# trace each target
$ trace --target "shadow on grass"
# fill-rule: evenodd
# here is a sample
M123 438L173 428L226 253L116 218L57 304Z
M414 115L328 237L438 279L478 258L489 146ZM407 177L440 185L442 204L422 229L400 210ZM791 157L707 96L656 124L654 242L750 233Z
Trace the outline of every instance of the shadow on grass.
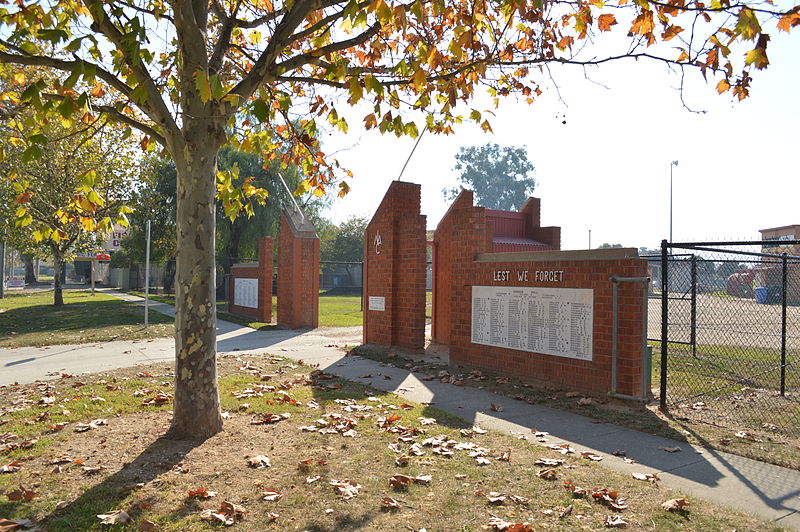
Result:
M136 504L131 507L119 508L119 502L130 494L124 487L152 481L159 475L171 469L181 462L188 453L203 441L173 440L161 437L150 445L131 462L118 471L84 492L76 499L63 508L54 511L40 522L44 529L50 531L71 531L95 528L99 521L97 515L107 513L116 509L124 509L136 521L141 513L140 505Z

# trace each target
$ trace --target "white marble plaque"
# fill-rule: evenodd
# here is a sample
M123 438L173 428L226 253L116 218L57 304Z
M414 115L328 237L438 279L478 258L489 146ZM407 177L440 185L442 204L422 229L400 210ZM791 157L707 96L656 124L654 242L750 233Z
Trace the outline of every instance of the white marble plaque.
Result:
M234 278L234 301L233 299L234 305L251 308L258 308L258 279L252 278Z
M472 343L592 361L593 304L593 289L535 287L472 286Z
M381 296L369 296L368 309L372 311L385 311L385 297Z

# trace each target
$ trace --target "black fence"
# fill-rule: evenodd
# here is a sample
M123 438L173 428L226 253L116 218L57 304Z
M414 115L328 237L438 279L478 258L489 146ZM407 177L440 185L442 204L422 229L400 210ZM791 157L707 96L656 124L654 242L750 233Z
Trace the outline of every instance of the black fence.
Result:
M649 257L652 281L648 311L648 338L661 356L654 368L661 408L679 411L693 421L710 423L738 431L754 429L794 436L800 435L800 258L796 251L800 241L708 243L670 243L663 241L661 256Z

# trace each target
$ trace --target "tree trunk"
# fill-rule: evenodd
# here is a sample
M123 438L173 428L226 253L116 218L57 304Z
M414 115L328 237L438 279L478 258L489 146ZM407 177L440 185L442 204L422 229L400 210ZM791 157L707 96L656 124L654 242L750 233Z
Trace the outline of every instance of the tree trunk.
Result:
M28 254L22 254L22 258L25 265L25 284L37 284L37 279L36 274L34 266L34 260L32 255Z
M61 258L61 254L58 252L54 252L53 256L54 264L54 306L63 306L64 304L62 289L62 277L64 269L64 263Z
M222 430L222 421L217 384L216 359L215 236L215 197L217 137L213 133L215 124L206 123L203 128L186 126L186 148L175 159L177 175L177 255L175 288L176 312L175 326L176 358L174 411L172 424L167 436L178 439L206 439Z

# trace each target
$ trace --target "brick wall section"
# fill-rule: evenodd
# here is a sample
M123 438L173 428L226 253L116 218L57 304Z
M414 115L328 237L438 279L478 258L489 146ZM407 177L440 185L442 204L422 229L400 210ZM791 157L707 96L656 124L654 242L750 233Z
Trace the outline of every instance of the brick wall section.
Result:
M272 285L273 263L273 237L263 237L259 240L258 253L259 260L257 264L236 264L232 266L229 281L229 300L228 309L230 313L252 318L260 322L271 323L272 319ZM235 295L235 278L258 279L258 308L245 307L236 304Z
M527 199L520 209L520 212L526 215L527 222L526 224L527 236L532 239L548 245L552 249L557 250L561 250L561 228L552 226L545 227L541 227L541 199L532 197Z
M645 260L630 258L607 260L568 260L569 252L563 253L564 259L535 260L532 255L551 255L558 252L485 254L476 261L455 270L461 273L453 279L450 348L450 362L458 365L482 368L505 374L544 380L559 384L571 390L592 393L605 393L611 391L611 376L613 285L609 279L614 275L629 277L642 277L647 275L647 264ZM471 298L473 286L544 286L556 288L591 288L594 292L593 336L593 361L587 361L482 345L471 343ZM617 393L640 396L642 383L644 288L642 283L620 283L618 295L618 332ZM494 270L527 270L532 273L537 270L564 270L563 281L555 282L515 281L516 275L512 273L512 281L492 282ZM492 260L496 257L508 258L513 255L527 256L526 260Z
M426 219L420 213L420 184L393 181L368 226L365 235L363 304L364 312L363 343L399 347L416 351L423 349L425 339ZM385 311L369 310L369 300L370 296L384 298ZM381 243L376 248L376 238L379 234Z
M284 209L281 216L281 223L278 244L278 290L277 319L278 325L291 329L312 328L318 327L319 280L320 244L312 225L295 210Z
M451 206L436 230L434 237L434 281L433 336L435 341L450 345L450 363L463 366L480 368L510 375L546 380L576 391L591 393L605 393L611 390L613 284L609 279L614 275L629 277L647 277L647 261L637 258L635 250L552 251L517 253L484 253L492 249L491 234L492 228L486 219L484 208L472 206L472 193L464 190ZM558 288L589 288L594 290L593 339L593 361L587 361L482 345L471 343L472 286L544 286ZM618 295L619 312L618 333L617 392L640 397L643 365L644 288L642 283L620 283ZM513 272L510 281L494 282L493 275L494 270L528 270L531 274L528 281L519 281ZM563 280L556 282L535 281L533 271L564 270ZM532 224L538 220L538 199L522 207L530 214ZM540 231L551 230L551 243L560 246L560 229L543 227Z
M432 341L444 344L450 344L452 293L453 278L460 275L457 270L462 264L471 263L476 255L492 249L492 232L485 215L485 208L473 205L473 192L469 190L462 190L440 222L434 234L433 271L432 330Z

